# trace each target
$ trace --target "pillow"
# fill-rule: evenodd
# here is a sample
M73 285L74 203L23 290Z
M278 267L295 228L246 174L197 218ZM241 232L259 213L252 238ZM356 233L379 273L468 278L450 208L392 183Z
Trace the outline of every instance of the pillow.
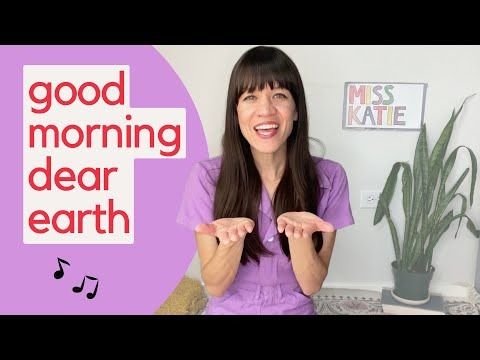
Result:
M177 287L167 299L155 312L156 315L196 315L202 313L206 305L208 298L200 281L184 276Z

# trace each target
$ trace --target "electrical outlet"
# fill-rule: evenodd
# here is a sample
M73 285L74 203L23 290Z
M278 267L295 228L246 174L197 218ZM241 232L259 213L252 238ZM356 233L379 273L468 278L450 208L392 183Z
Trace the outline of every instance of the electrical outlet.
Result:
M379 197L379 196L381 192L380 190L362 190L361 193L360 204L360 208L376 208L378 203Z

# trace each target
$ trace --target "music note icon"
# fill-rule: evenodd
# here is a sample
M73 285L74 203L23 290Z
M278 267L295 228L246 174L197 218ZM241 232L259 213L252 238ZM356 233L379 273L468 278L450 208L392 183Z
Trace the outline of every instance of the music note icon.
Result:
M84 276L83 280L80 286L76 286L72 288L72 291L76 293L78 293L82 291L84 287L85 281L86 277L87 278L90 280L97 281L94 291L92 292L87 293L86 297L89 299L93 299L96 295L98 288L99 283L98 279L92 276Z
M61 263L63 263L70 266L69 262L66 261L60 258L57 258L57 259L60 269L55 272L54 274L54 278L57 279L61 279L64 275L64 271L62 266Z

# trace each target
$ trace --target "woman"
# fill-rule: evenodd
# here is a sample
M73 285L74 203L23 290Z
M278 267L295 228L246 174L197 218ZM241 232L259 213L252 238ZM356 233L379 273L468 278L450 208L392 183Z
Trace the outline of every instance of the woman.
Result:
M303 85L298 69L289 57L277 48L260 46L249 50L239 59L232 72L229 85L222 156L199 162L191 171L177 220L194 231L201 264L201 273L207 291L211 296L204 314L316 314L311 296L320 289L327 274L337 229L354 223L350 208L347 177L339 163L311 156L309 151L307 110Z

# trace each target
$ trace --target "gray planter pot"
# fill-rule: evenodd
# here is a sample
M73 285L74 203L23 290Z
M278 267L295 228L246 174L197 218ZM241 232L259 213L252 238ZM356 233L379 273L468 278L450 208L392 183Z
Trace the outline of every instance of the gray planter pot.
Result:
M419 305L428 302L430 298L429 289L430 283L435 269L432 265L429 272L421 273L423 272L411 272L404 270L399 270L397 266L397 262L393 261L391 264L394 277L394 288L392 294L395 298L397 300L404 303L412 305Z

